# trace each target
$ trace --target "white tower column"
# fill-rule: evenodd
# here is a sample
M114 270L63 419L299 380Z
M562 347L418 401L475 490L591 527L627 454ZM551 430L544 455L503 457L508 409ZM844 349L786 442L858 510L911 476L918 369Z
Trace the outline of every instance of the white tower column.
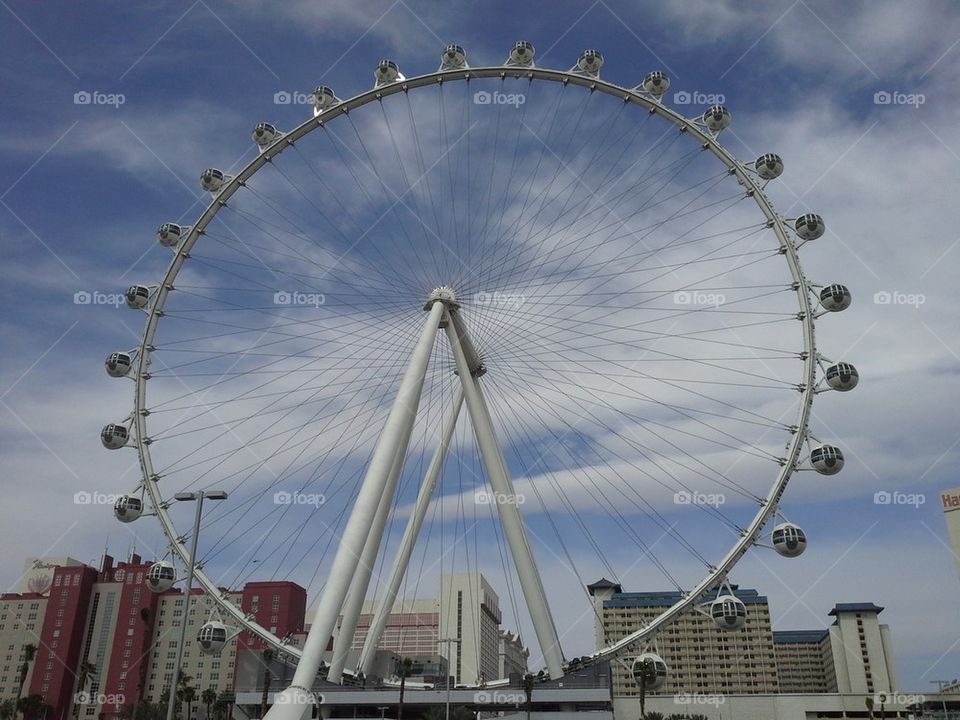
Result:
M381 547L383 534L396 493L397 484L408 450L411 433L407 431L401 443L400 448L389 473L385 491L379 503L373 526L357 564L350 590L341 612L342 617L339 635L334 641L333 655L330 665L327 678L330 682L340 683L348 654L353 641L363 602L366 596L375 563Z
M352 580L354 570L370 532L394 462L403 439L415 420L421 396L425 374L444 308L441 302L428 303L429 314L372 457L355 503L343 532L329 575L290 687L277 696L266 716L271 720L302 720L309 716L312 704L309 693Z
M458 388L449 412L442 422L440 442L427 469L417 497L414 509L410 516L383 596L378 604L361 652L358 667L365 675L370 673L374 662L376 649L391 612L429 506L456 424L463 401L463 390Z
M517 503L512 501L516 496L510 475L477 379L471 371L463 346L466 342L466 328L455 309L450 310L454 321L447 324L446 332L456 364L464 395L486 471L496 498L495 504L519 578L525 600L550 677L555 679L563 676L563 658L555 625L551 616L539 572L535 563ZM465 342L461 345L461 336L465 336Z

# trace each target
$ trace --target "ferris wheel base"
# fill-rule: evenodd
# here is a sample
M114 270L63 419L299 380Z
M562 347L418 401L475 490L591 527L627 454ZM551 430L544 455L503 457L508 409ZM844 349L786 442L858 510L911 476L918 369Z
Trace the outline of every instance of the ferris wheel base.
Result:
M291 687L274 695L272 705L264 716L264 720L309 720L313 715L313 708L317 705L317 701L313 694L300 687Z

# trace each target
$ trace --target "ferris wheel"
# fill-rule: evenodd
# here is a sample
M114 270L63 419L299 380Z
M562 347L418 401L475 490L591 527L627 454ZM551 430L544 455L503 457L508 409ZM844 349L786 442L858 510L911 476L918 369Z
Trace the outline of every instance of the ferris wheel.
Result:
M168 590L190 558L185 518L177 517L174 492L219 488L230 495L205 516L195 578L218 602L220 616L204 626L204 647L216 652L234 632L247 631L299 661L291 690L309 690L341 617L328 679L367 670L397 597L414 596L437 570L502 566L512 620L530 629L551 679L577 666L642 650L660 678L667 670L650 643L680 614L699 607L724 629L742 628L746 609L729 589L731 572L744 554L768 548L787 558L802 554L808 537L784 515L784 493L795 472L835 475L845 463L841 449L816 439L809 425L813 400L821 391L850 391L859 381L853 364L828 360L815 346L815 320L849 307L852 295L842 284L812 282L800 266L800 249L825 234L824 220L813 212L790 218L778 212L765 190L785 169L773 152L740 162L719 141L732 116L719 104L688 116L667 104L668 77L656 70L630 88L602 80L603 55L587 49L569 71L538 67L532 43L517 42L503 65L471 67L462 46L445 47L438 70L407 78L391 59L376 64L373 87L347 99L320 85L300 124L258 123L252 133L255 155L237 171L208 168L200 176L211 203L192 224L163 222L156 238L173 256L157 280L129 287L126 304L147 315L139 346L107 357L107 373L135 382L131 415L102 428L103 446L137 450L143 478L114 508L123 523L154 516L169 543L170 557L150 568L148 586ZM573 660L565 655L556 605L594 611L584 588L598 568L615 579L650 576L680 591L679 600L654 620ZM317 594L316 614L302 650L231 603L220 587L253 579L294 579ZM356 667L345 660L365 600L374 601L373 617ZM544 565L562 566L562 597Z

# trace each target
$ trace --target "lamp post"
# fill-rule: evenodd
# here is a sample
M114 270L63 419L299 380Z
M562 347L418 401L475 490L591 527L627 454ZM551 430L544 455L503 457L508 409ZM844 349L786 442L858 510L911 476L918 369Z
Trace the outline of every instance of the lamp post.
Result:
M446 720L450 720L450 698L451 694L450 677L451 662L452 662L451 644L455 643L459 645L461 643L461 639L455 638L446 638L441 640L438 642L447 644L447 650L446 659L447 657L446 690L445 715Z
M944 688L957 684L957 680L931 680L930 683L938 685L938 691L941 697L941 700L944 720L948 720L948 714L946 702L944 695Z
M181 492L174 495L176 501L196 501L195 518L191 543L190 557L187 576L183 618L182 618L176 658L168 702L166 720L174 720L177 687L181 670L191 598L192 583L193 579L203 503L204 499L217 500L224 500L228 497L226 491L199 491L195 492Z

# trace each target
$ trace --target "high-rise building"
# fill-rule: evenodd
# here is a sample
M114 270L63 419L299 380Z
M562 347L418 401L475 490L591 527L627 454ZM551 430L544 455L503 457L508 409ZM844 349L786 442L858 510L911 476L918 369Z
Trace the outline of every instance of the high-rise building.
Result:
M0 593L0 701L9 700L16 700L20 692L21 669L27 657L26 648L29 645L37 646L37 638L45 616L48 598L38 593ZM29 662L27 666L27 672L23 679L23 687L29 689L36 662Z
M457 643L451 643L450 669L458 684L476 685L498 677L499 628L501 620L498 597L481 573L442 575L441 580L439 635L440 653L446 657L445 639L457 639Z
M837 686L832 692L873 694L880 692L889 692L898 689L893 663L892 646L889 627L879 623L878 617L883 608L870 603L839 603L828 613L836 619L829 629L831 650Z
M176 588L160 594L150 592L143 580L151 564L134 553L127 562L114 563L112 556L104 555L99 571L69 558L28 559L25 569L23 588L45 589L45 593L27 592L0 595L0 659L0 700L16 698L20 692L21 667L25 660L25 646L33 645L38 649L24 679L22 694L38 694L55 709L49 720L118 720L128 706L144 701L159 702L165 689L171 684L185 602L184 592ZM219 655L202 654L195 638L201 626L217 613L217 604L200 589L194 589L187 624L187 632L181 671L199 693L210 688L220 694L232 690L238 642L255 654L262 648L259 641L245 634L233 638ZM303 632L306 590L291 582L250 582L240 591L222 590L223 595L281 638Z
M957 568L958 575L960 572L960 487L941 491L940 497L942 509L944 513L952 552Z
M439 596L434 598L398 599L395 603L377 648L404 657L418 658L436 665L431 659L438 655L449 660L449 670L459 684L473 685L502 677L502 653L508 653L507 667L513 672L525 673L528 652L511 633L506 646L502 646L501 616L498 597L482 573L441 575ZM376 603L365 602L359 617L348 658L348 666L355 662L366 639Z
M509 631L499 630L498 678L507 678L515 674L526 674L528 667L529 651L523 644L519 636Z
M719 629L705 612L693 609L682 614L659 634L656 649L670 668L669 680L658 692L671 694L684 692L694 694L761 694L779 692L779 684L767 598L752 590L733 587L732 593L744 603L747 615L744 627L734 631ZM595 634L601 647L616 641L653 620L681 599L679 591L624 593L617 584L603 580L588 587L594 598L597 625ZM639 691L632 677L629 663L613 663L614 694L623 696L636 695ZM707 603L717 595L715 590L703 600ZM637 647L634 653L639 654L643 648Z
M79 687L77 670L90 645L90 615L97 616L93 589L99 574L93 567L82 566L63 566L54 568L47 606L39 636L29 688L30 694L40 694L46 702L55 708L58 720L67 718Z
M803 630L773 631L773 637L779 683L781 693L819 693L836 692L836 677L834 669L829 630Z
M438 653L439 606L436 598L428 599L398 599L389 615L378 645L378 649L393 652L403 657L426 657ZM375 602L365 601L356 628L351 647L356 652L351 654L351 659L358 657L366 639L376 606ZM338 618L337 628L342 618Z

